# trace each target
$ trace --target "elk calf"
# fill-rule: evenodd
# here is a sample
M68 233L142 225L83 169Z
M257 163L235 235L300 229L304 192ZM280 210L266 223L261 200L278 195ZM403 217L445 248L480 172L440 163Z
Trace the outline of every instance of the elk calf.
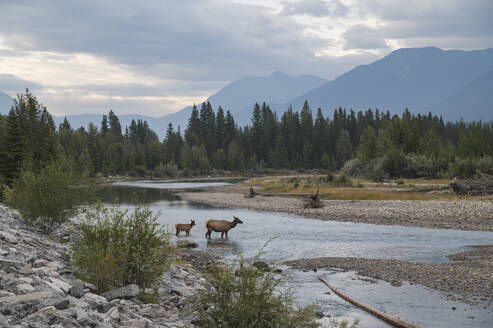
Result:
M192 219L190 224L175 224L176 232L176 236L178 236L181 231L185 231L186 232L186 236L189 236L191 228L195 225L195 221L193 220Z

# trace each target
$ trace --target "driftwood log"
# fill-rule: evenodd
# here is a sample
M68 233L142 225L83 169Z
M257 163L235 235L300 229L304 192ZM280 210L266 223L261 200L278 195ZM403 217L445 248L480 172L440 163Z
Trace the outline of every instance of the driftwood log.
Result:
M469 179L458 179L454 178L449 184L449 185L456 194L463 195L482 196L486 195L493 194L493 176L477 171L476 177Z
M394 327L405 328L421 328L421 326L411 323L405 321L395 317L382 311L378 310L350 297L331 286L328 282L321 277L317 278L323 283L333 292L340 297L352 304L359 307L367 312L384 321Z
M244 196L247 198L254 198L256 194L256 193L253 188L254 187L250 187L249 192Z
M323 205L319 197L319 190L318 188L316 194L310 196L304 199L304 208L319 208L323 207Z

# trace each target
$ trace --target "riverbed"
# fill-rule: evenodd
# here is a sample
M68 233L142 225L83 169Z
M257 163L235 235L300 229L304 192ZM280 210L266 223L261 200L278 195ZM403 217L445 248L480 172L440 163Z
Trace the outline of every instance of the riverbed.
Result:
M493 233L486 231L464 231L460 230L378 225L346 222L323 221L285 213L251 210L240 208L220 208L182 200L174 191L207 187L211 183L173 182L140 181L124 183L105 188L102 201L108 204L118 198L121 206L130 208L142 203L157 211L161 211L159 218L161 223L169 226L171 231L176 223L187 223L193 218L198 225L192 229L190 238L199 243L199 249L233 260L236 256L255 256L267 241L262 258L276 263L303 258L326 257L351 257L398 260L428 263L449 263L448 255L468 250L468 245L482 245L493 244ZM386 282L361 278L353 272L325 271L321 270L305 272L283 267L282 277L293 287L297 298L301 303L318 302L325 314L338 318L361 318L360 327L382 327L384 324L332 294L327 294L328 289L315 278L323 274L331 284L342 291L372 306L407 320L429 327L490 327L493 320L493 308L484 305L474 306L446 299L443 294L425 287L405 283L399 287L395 287ZM230 231L228 240L222 240L219 234L213 234L212 240L205 240L205 222L209 219L232 219L233 214L245 222ZM223 184L228 182L213 182Z

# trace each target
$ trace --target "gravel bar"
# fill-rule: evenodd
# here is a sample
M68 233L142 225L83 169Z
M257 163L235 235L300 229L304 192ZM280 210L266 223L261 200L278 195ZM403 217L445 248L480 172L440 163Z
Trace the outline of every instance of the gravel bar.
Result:
M488 308L493 302L493 245L487 246L474 246L473 250L459 253L448 257L455 262L443 264L436 264L408 262L392 259L373 259L338 257L326 257L294 260L283 263L294 269L305 270L332 269L342 269L348 271L355 271L360 275L389 282L394 286L399 286L404 282L425 286L443 292L450 299L474 305L483 305Z
M257 196L253 198L245 198L246 188L228 186L224 188L210 188L207 192L179 193L180 197L185 200L223 207L235 207L270 211L285 212L324 220L343 221L384 225L396 225L443 229L471 230L476 231L493 231L493 201L489 200L369 200L362 201L344 200L322 200L323 207L314 209L304 208L302 199L285 197L271 197Z

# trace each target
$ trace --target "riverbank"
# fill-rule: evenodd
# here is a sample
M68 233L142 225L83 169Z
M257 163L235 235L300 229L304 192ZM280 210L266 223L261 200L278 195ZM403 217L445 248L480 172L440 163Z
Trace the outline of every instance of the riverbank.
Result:
M395 286L400 286L405 282L422 285L442 292L450 299L486 308L493 304L493 245L487 246L473 246L472 250L450 255L451 263L439 264L408 262L391 259L376 259L333 257L314 258L289 261L283 263L294 269L303 270L336 269L341 269L345 271L354 271L363 276L386 281Z
M158 304L145 304L138 299L139 290L136 285L128 286L114 295L109 294L104 297L96 294L94 286L75 277L69 266L68 257L71 228L67 226L57 230L53 237L47 237L22 222L20 216L14 211L0 204L0 327L85 327L190 327L194 315L192 307L187 300L202 288L201 284L204 280L200 272L208 263L206 257L192 251L179 250L178 256L183 259L172 264L170 270L164 274L157 287Z
M240 185L229 186L208 188L207 192L186 192L178 194L181 198L188 201L224 207L235 207L269 211L284 212L324 220L385 225L395 225L442 229L451 229L481 231L493 231L493 200L453 199L423 200L321 200L322 208L304 208L304 203L302 199L291 197L269 197L258 195L253 198L246 198L248 187Z

